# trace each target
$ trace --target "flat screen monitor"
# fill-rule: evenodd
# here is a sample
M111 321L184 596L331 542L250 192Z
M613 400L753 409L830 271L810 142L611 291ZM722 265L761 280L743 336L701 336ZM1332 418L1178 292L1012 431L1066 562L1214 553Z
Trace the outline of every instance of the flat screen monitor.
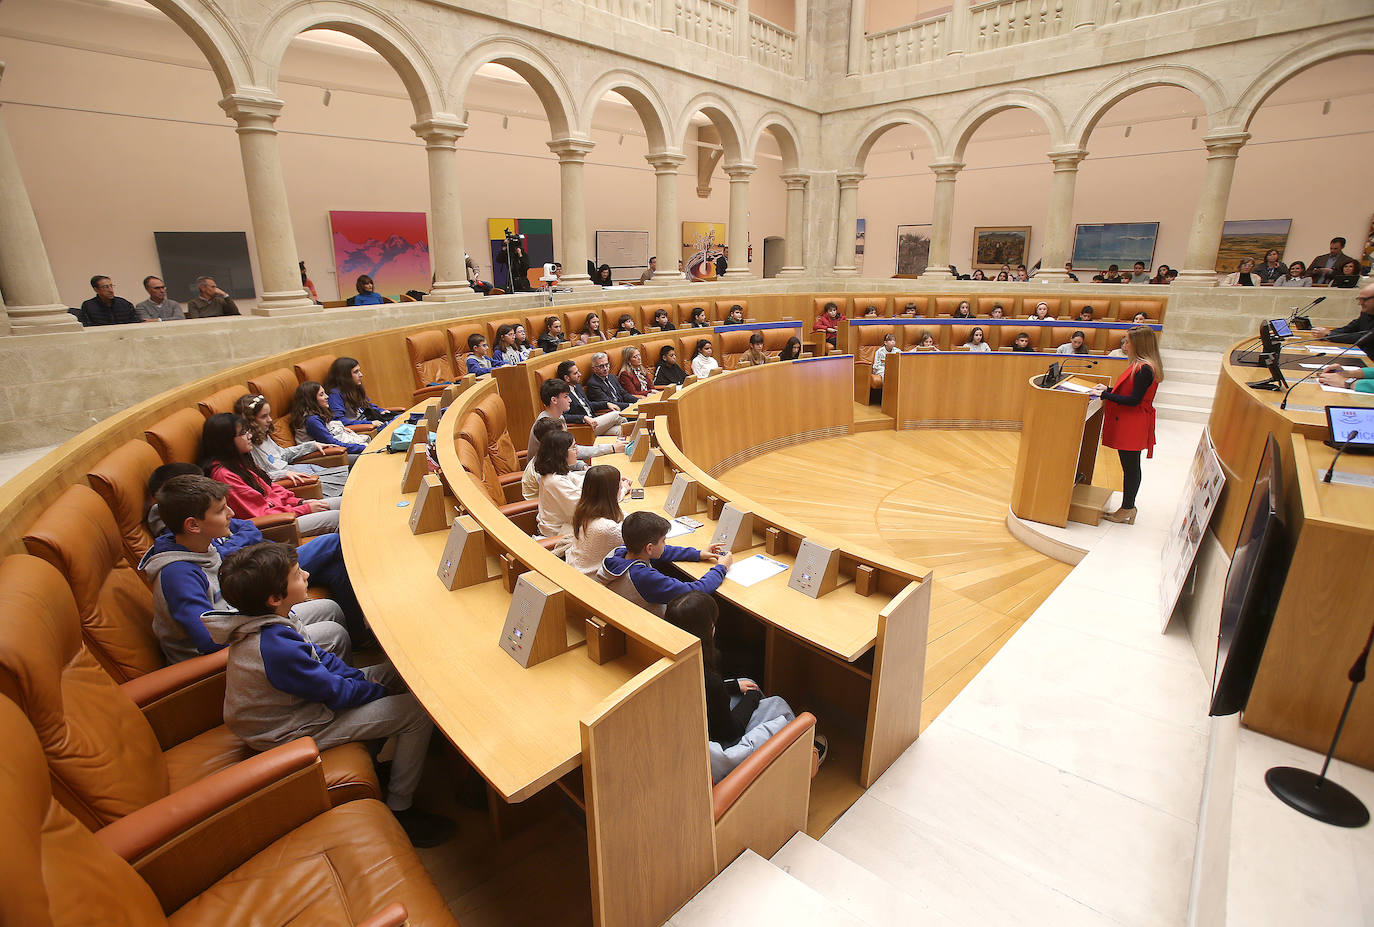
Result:
M1210 715L1221 716L1243 711L1250 693L1285 582L1291 556L1288 537L1282 514L1283 485L1277 439L1270 433L1256 476L1226 581L1222 606Z
M1374 449L1374 407L1356 407L1326 406L1326 412L1330 434L1328 444L1337 445L1346 444L1349 449L1353 451Z
M1289 323L1286 319L1271 319L1268 323L1272 330L1274 335L1280 338L1288 338L1294 336Z

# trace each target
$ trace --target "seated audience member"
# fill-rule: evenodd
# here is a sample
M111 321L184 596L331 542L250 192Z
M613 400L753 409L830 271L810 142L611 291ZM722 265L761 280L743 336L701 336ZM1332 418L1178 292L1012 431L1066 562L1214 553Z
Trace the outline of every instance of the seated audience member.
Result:
M570 424L586 424L593 427L598 436L609 434L627 421L618 410L608 410L598 414L593 411L592 402L581 385L582 379L581 371L573 361L563 361L556 369L556 377L568 385L570 406L563 418Z
M835 302L827 302L813 325L813 332L823 332L826 342L832 347L837 345L838 325L843 316Z
M743 356L743 361L749 366L758 366L767 363L768 357L763 347L764 339L762 332L755 332L750 335L749 346Z
M528 360L534 350L534 345L529 341L525 325L516 322L513 327L513 336L512 345L520 362Z
M587 470L582 483L581 493L571 519L571 540L565 552L565 562L589 577L594 577L604 558L622 544L620 525L624 518L619 502L629 487L629 482L614 466L596 465Z
M314 302L318 304L320 302L316 288L313 282L309 277L304 261L298 261L301 278L301 284Z
M1260 285L1267 286L1272 285L1279 279L1287 274L1287 266L1282 262L1280 250L1271 249L1265 254L1263 263L1259 266L1255 273L1259 277Z
M992 349L990 345L986 340L984 331L981 326L976 326L971 330L969 340L962 347L969 352L986 353L990 353Z
M1150 321L1147 314L1143 311L1139 311L1134 314L1131 322L1135 325L1147 325Z
M900 353L896 343L896 334L888 331L884 336L882 343L875 351L871 367L871 374L880 380L884 377L886 363L890 356Z
M1350 389L1360 393L1374 393L1374 367L1345 367L1333 364L1323 368L1317 379L1323 385L1336 388ZM1344 440L1344 436L1340 436L1338 442Z
M1044 301L1040 301L1035 304L1032 314L1028 318L1032 320L1048 320L1050 317L1048 303Z
M496 367L502 366L499 362L487 356L488 346L486 338L479 333L472 333L466 341L468 352L465 362L467 372L480 376L487 375Z
M1239 262L1236 272L1226 275L1220 283L1225 286L1261 286L1259 276L1253 272L1255 262L1250 257Z
M597 571L597 579L625 598L663 618L669 602L688 592L712 593L718 588L733 562L733 556L720 545L713 545L706 554L694 548L665 545L670 522L653 512L640 510L632 513L620 524L623 543L604 558ZM681 581L662 571L661 565L676 561L702 561L716 563L702 578L692 582Z
M876 305L870 303L870 304L865 307L862 317L865 318L878 318L879 316L878 310Z
M995 282L1010 282L1012 278L1009 272L1004 270L998 272L995 278Z
M690 311L689 323L688 327L695 328L700 328L711 327L706 317L706 310L702 307L695 307Z
M1069 280L1076 283L1080 281L1074 272L1073 274L1073 269L1071 261L1065 263L1065 271Z
M1346 239L1342 237L1331 238L1328 252L1317 256L1307 266L1307 275L1314 285L1330 284L1331 280L1339 271L1345 262L1355 260L1350 255L1346 255L1343 250L1346 245Z
M917 305L913 302L907 302L899 314L904 317L913 318L917 316Z
M101 275L91 277L90 284L96 295L82 303L80 309L82 324L88 326L98 326L137 323L142 321L133 305L127 300L115 295L115 285L109 277Z
M1307 275L1306 266L1300 261L1294 261L1289 264L1287 275L1276 280L1273 286L1284 287L1310 287L1313 279Z
M549 315L544 320L545 330L536 340L537 346L546 353L552 353L568 342L564 335L562 322L557 316Z
M224 556L263 539L253 523L235 519L227 501L228 487L201 475L178 475L163 482L155 496L158 514L171 529L159 535L138 566L151 585L154 597L153 630L169 664L221 650L223 645L212 640L200 617L207 612L224 610L228 607L220 592L218 572ZM292 610L292 616L306 626L306 637L345 660L351 657L351 641L344 627L344 611L328 598L302 602Z
M435 846L450 838L455 828L450 820L413 808L413 796L420 780L434 725L388 660L358 670L307 640L300 623L289 615L305 599L309 573L300 567L296 552L289 545L264 542L235 552L225 559L220 576L223 597L235 610L206 613L205 624L215 642L229 645L223 720L232 732L255 750L267 750L303 736L311 737L321 752L349 742L394 739L394 751L385 802L415 846Z
M641 275L637 284L641 286L648 284L651 280L657 269L656 256L652 256L649 260L647 269Z
M159 321L184 320L186 317L184 308L176 301L168 297L166 284L160 277L150 275L144 278L142 282L149 298L135 306L135 312L139 321Z
M780 353L778 361L787 361L796 360L802 357L803 343L799 337L795 336L788 339Z
M652 319L651 326L657 328L661 331L673 331L677 329L672 323L668 313L666 309L660 308L655 311Z
M321 444L313 440L303 442L284 448L277 444L272 434L273 419L270 404L264 395L243 395L235 403L234 412L248 422L252 447L250 452L254 461L270 480L283 481L292 486L318 481L324 497L341 496L349 471L347 466L324 467L306 463L296 463L300 458L316 452L331 453L344 453L344 449L331 443Z
M682 385L687 375L678 362L675 348L671 346L662 346L654 372L653 385L659 387L670 385Z
M186 304L186 317L193 319L226 316L237 316L241 314L234 300L223 290L218 287L211 276L202 276L197 278L195 284L197 295Z
M1122 283L1123 279L1119 272L1119 267L1115 264L1111 264L1105 273L1098 275L1094 275L1093 282L1114 283Z
M1125 349L1127 337L1123 335L1120 339L1118 347L1109 352L1108 357L1127 357Z
M1349 259L1342 264L1337 275L1331 278L1331 286L1341 288L1353 288L1358 285L1360 277L1360 266L1354 259Z
M350 430L333 417L328 405L328 397L322 385L313 381L305 381L297 387L288 416L288 422L297 445L312 441L322 446L332 444L343 448L353 462L365 450L367 438Z
M644 334L635 326L633 317L630 313L622 313L617 322L615 337Z
M594 281L597 286L606 287L610 287L615 285L612 275L611 269L608 264L603 264L598 268Z
M1085 335L1083 331L1074 331L1069 341L1059 346L1056 350L1057 354L1071 355L1074 354L1089 354L1089 349L1086 343Z
M484 296L489 295L493 288L492 284L481 279L478 269L470 256L465 251L465 267L466 277L471 288L475 291L479 292Z
M918 351L930 351L939 350L933 334L928 331L922 331L919 336L915 348Z
M1014 277L1015 282L1019 282L1024 283L1029 281L1029 277L1026 265L1022 264L1019 264Z
M1078 321L1083 322L1094 322L1094 308L1090 306L1085 306L1081 309L1078 317Z
M742 306L735 304L730 307L722 324L729 325L745 324L745 319Z
M1128 281L1133 284L1149 284L1151 277L1144 262L1138 261L1134 263L1132 272Z
M1177 269L1170 269L1167 273L1165 283L1168 284L1172 284L1177 278L1179 273Z
M1011 348L1012 352L1034 352L1029 334L1025 332L1021 332L1016 335L1013 341Z
M600 317L597 313L591 312L587 317L577 339L579 344L584 344L609 340L602 329Z
M537 525L543 537L562 538L555 550L560 556L570 540L572 517L581 492L585 471L577 469L578 459L576 444L571 434L561 430L550 432L542 438L537 449L534 468L539 480Z
M986 281L987 279L985 273L980 269L974 269L971 275L971 280L976 281Z
M1166 264L1161 264L1157 269L1155 276L1148 282L1153 285L1166 285L1170 283L1170 275L1172 272L1171 268Z
M705 379L715 370L719 368L719 364L713 356L713 347L710 341L706 339L700 339L696 343L690 363L693 375L700 379Z
M543 407L532 428L527 450L527 460L531 466L536 456L541 434L537 431L541 421L555 419L561 426L568 423L593 425L595 420L576 420L568 414L571 403L572 393L568 383L558 377L544 381L540 386L540 400ZM625 449L625 441L618 439L611 444L578 445L579 459L584 461L603 454L617 453ZM531 494L525 498L534 498Z
M953 318L960 319L966 319L973 318L970 301L962 300L956 308L953 314Z
M620 412L633 406L637 401L637 397L630 393L612 373L608 354L604 352L596 352L591 359L591 373L587 380L586 393L591 402L594 415L609 411Z
M497 362L494 366L505 366L517 364L524 360L516 344L516 325L508 324L501 324L495 334L496 340L493 356Z
M642 352L639 347L632 346L622 350L622 361L618 378L623 388L637 400L646 396L653 391L652 374L644 365Z
M757 683L749 678L723 678L721 666L722 658L715 643L715 629L718 618L718 608L712 596L702 592L689 592L670 601L665 616L667 621L700 638L704 668L708 734L712 747L710 757L712 780L717 784L769 738L780 731L796 717L785 700L778 696L764 696ZM813 750L812 776L820 766L828 751L828 742L823 735L816 735Z
M346 300L346 305L351 306L376 305L393 303L394 301L376 292L374 280L368 274L358 275L355 281L356 293Z
M289 490L270 481L253 460L250 453L251 443L247 421L232 413L218 413L205 420L198 458L200 467L210 478L225 484L228 489L230 504L234 511L251 518L277 513L296 515L300 536L305 537L338 531L340 498L313 500L302 500Z
M1001 320L1006 318L1005 312L1001 304L995 304L990 314L990 318L996 320Z
M351 357L338 357L330 366L324 385L327 391L329 409L332 417L346 426L370 424L378 428L395 417L400 412L378 407L367 397L363 384L363 373L357 360Z
M548 416L541 414L531 431L531 445L533 449L527 456L527 464L522 474L521 489L523 498L527 500L537 499L541 477L534 467L538 452L538 446L547 435L555 431L566 431L567 425L561 417ZM588 462L595 457L625 451L626 444L625 440L618 439L611 443L587 445L576 445L578 463L571 469L578 471L587 469Z
M1350 323L1335 329L1323 327L1314 327L1310 333L1313 337L1337 343L1352 344L1357 342L1374 328L1374 284L1368 284L1359 290L1356 299L1361 311Z

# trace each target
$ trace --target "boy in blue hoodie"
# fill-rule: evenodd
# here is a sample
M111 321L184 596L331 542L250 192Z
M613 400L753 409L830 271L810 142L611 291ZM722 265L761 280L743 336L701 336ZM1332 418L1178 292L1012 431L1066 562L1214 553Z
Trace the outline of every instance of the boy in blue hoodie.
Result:
M630 514L622 523L621 533L624 544L605 557L597 573L597 578L619 594L662 618L669 602L688 592L712 593L718 588L733 562L732 554L721 545L714 545L704 554L695 548L670 546L665 543L671 523L654 512L638 511ZM674 561L704 561L716 563L701 579L691 582L679 580L661 570L661 565Z
M307 639L304 626L291 614L305 599L309 574L300 568L295 550L286 544L262 542L229 554L219 572L224 598L238 611L214 611L204 614L204 625L217 643L229 646L224 714L228 729L255 749L266 750L303 736L312 737L321 751L350 742L396 737L386 802L415 846L434 846L447 840L456 829L452 821L411 807L434 725L389 661L356 670Z
M157 512L170 530L158 537L138 567L151 582L154 595L153 628L169 664L219 650L223 647L212 640L200 618L204 613L228 608L219 588L218 573L223 557L263 538L254 524L234 519L227 503L227 486L200 475L179 475L166 480L157 490ZM311 600L297 605L296 614L312 640L348 661L351 655L350 636L343 626L344 612L331 600Z

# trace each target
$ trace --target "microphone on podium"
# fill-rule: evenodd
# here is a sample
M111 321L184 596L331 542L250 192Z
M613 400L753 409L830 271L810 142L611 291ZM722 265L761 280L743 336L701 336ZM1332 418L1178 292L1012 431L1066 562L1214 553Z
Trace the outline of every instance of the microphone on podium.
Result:
M1352 429L1348 434L1346 440L1342 442L1337 446L1336 451L1330 466L1322 478L1322 482L1327 484L1331 483L1334 473L1336 463L1341 455L1347 448L1347 447L1359 437L1359 433L1358 429Z
M1081 361L1052 362L1046 373L1042 375L1037 385L1043 388L1052 388L1064 378L1063 371L1067 368L1079 368L1088 369L1097 366L1100 361L1094 360L1085 360Z
M1300 330L1311 330L1313 326L1310 319L1307 314L1311 309L1326 299L1324 295L1316 298L1306 306L1299 309L1295 308L1289 318L1289 322Z

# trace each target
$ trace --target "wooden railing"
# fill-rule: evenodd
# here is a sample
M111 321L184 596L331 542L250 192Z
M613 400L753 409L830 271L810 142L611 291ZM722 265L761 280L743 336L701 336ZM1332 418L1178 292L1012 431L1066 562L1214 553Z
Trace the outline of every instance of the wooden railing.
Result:
M754 63L785 74L792 75L796 74L797 47L797 35L751 13L749 26L750 56Z
M970 7L971 33L970 51L980 52L1053 37L1063 34L1069 30L1064 8L1066 0L991 0L993 1Z
M863 70L867 73L875 73L899 69L936 60L944 56L945 48L945 34L948 24L946 15L940 16L867 36Z

